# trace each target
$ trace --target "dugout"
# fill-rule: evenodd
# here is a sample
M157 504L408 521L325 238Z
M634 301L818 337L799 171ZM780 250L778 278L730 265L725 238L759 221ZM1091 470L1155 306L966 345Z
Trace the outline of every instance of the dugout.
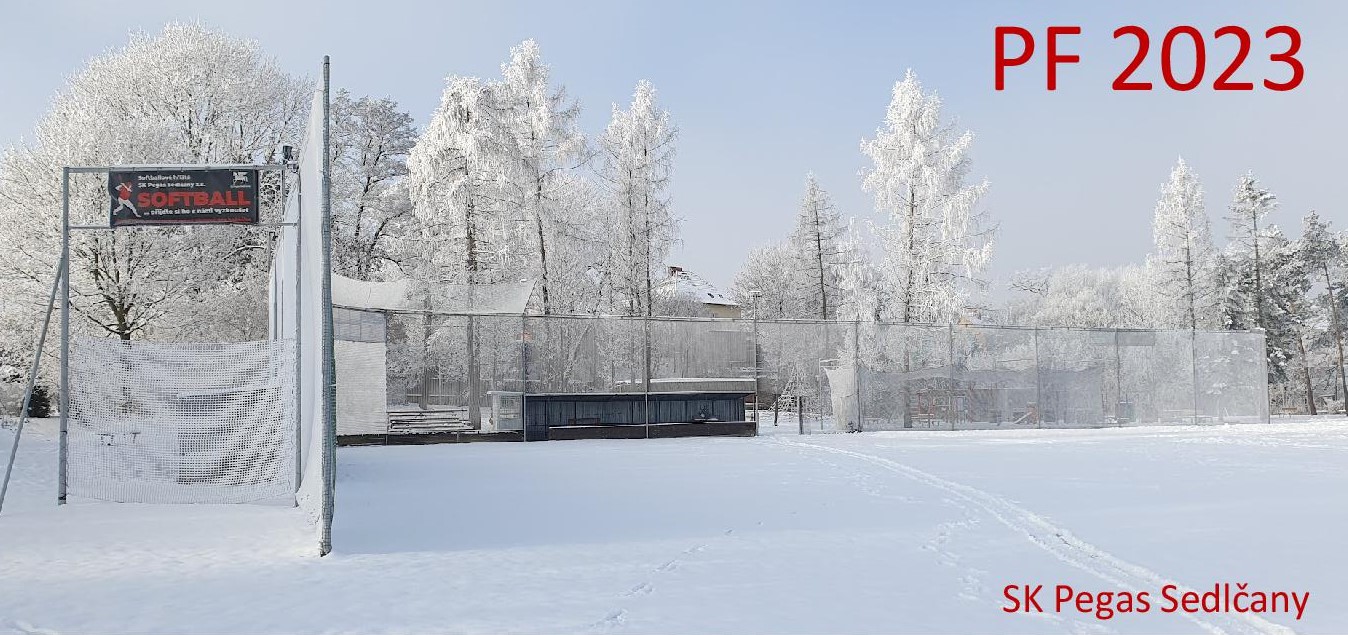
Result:
M681 436L755 436L757 423L744 420L744 403L753 391L676 391L641 393L629 392L528 394L525 398L525 423L528 440L550 440L596 438L661 438Z

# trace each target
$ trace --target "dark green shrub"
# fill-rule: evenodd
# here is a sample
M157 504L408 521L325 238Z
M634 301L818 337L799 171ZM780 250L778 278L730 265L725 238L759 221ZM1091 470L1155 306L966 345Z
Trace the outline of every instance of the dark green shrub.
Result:
M34 386L29 402L27 416L30 418L45 418L50 416L51 412L51 407L50 398L47 389L43 386Z

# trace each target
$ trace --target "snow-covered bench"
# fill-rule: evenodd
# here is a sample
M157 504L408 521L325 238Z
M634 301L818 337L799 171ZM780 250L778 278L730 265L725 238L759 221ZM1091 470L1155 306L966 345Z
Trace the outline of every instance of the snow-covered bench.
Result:
M462 409L406 409L406 410L388 410L388 433L393 434L408 434L450 432L463 432L475 430L467 421L466 411Z

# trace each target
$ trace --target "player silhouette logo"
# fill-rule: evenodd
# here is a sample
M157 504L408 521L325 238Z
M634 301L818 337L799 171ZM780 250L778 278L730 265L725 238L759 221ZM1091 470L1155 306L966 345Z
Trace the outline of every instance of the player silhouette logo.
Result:
M140 214L134 205L131 200L132 185L128 182L122 182L116 187L118 200L118 205L113 211L114 216L123 209L129 209L132 215L137 218L140 218Z

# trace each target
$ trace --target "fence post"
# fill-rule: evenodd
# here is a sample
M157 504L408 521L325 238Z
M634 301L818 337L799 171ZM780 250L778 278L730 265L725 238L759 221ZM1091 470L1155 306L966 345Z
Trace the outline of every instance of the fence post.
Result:
M527 398L528 388L528 364L526 343L527 339L527 315L522 313L521 318L520 343L520 413L522 429L521 429L523 441L528 442Z
M1036 428L1043 428L1043 411L1042 392L1040 370L1039 340L1038 335L1039 331L1038 327L1032 328L1033 351L1033 359L1035 370L1035 382L1036 402L1035 406L1036 418Z
M1261 418L1263 423L1270 423L1272 406L1269 392L1267 346L1266 342L1267 330L1260 328L1256 332L1260 335L1258 345L1259 357L1260 361L1259 368L1262 388L1262 416Z
M954 332L955 324L952 322L948 324L948 347L949 381L947 417L948 417L951 431L955 431L956 411L955 403L956 381L956 367L954 355Z
M295 279L291 291L295 296L293 320L295 321L293 330L295 374L295 415L294 420L295 449L294 453L295 469L295 489L297 494L302 483L304 470L303 459L304 445L307 441L304 437L304 402L303 383L301 379L304 375L303 340L303 295L302 291L304 274L303 259L303 233L300 228L303 222L303 206L297 199L295 225L281 230L291 232L295 237L294 253L295 263ZM285 175L287 170L283 169L281 173L281 197L283 210L287 199ZM285 323L277 310L277 324ZM297 508L300 503L297 495L296 504ZM387 435L387 418L385 424ZM279 287L277 295L281 295ZM277 336L281 337L278 329Z
M796 405L798 424L798 434L803 435L804 431L803 407L804 397L797 394Z
M1124 391L1124 378L1122 374L1121 361L1120 330L1116 328L1114 331L1114 347L1116 367L1116 400L1114 408L1115 414L1116 424L1121 427L1124 422L1124 417L1120 410L1124 405L1123 395Z
M66 265L64 259L58 263L58 269L52 285L48 303L38 339L33 362L23 397L20 403L19 417L2 482L0 482L0 508L2 508L6 495L18 449L22 436L38 374L58 289L62 279L62 273Z
M856 431L860 431L864 428L862 422L864 418L862 394L862 381L860 355L860 319L858 318L854 323L854 367L856 410L857 419L856 424Z
M57 505L65 505L67 497L68 423L70 406L69 387L70 309L70 268L69 263L70 241L69 201L70 179L70 170L67 166L63 169L62 182L62 250L60 262L65 264L60 270L62 283L61 326L60 386L59 403L60 411L58 445L58 488Z
M1198 371L1197 340L1197 330L1195 328L1191 330L1191 358L1193 401L1193 414L1192 423L1196 426L1199 422L1199 394Z
M753 419L757 428L760 416L759 393L760 388L759 379L760 371L759 367L758 328L757 304L755 301L755 308L754 315L752 319L752 334L751 351L753 371L754 391L754 415ZM774 411L774 426L776 423L776 408Z
M649 316L642 316L643 332L643 356L644 360L643 367L643 412L644 434L645 438L650 438L650 429L649 402L651 371L651 344Z

